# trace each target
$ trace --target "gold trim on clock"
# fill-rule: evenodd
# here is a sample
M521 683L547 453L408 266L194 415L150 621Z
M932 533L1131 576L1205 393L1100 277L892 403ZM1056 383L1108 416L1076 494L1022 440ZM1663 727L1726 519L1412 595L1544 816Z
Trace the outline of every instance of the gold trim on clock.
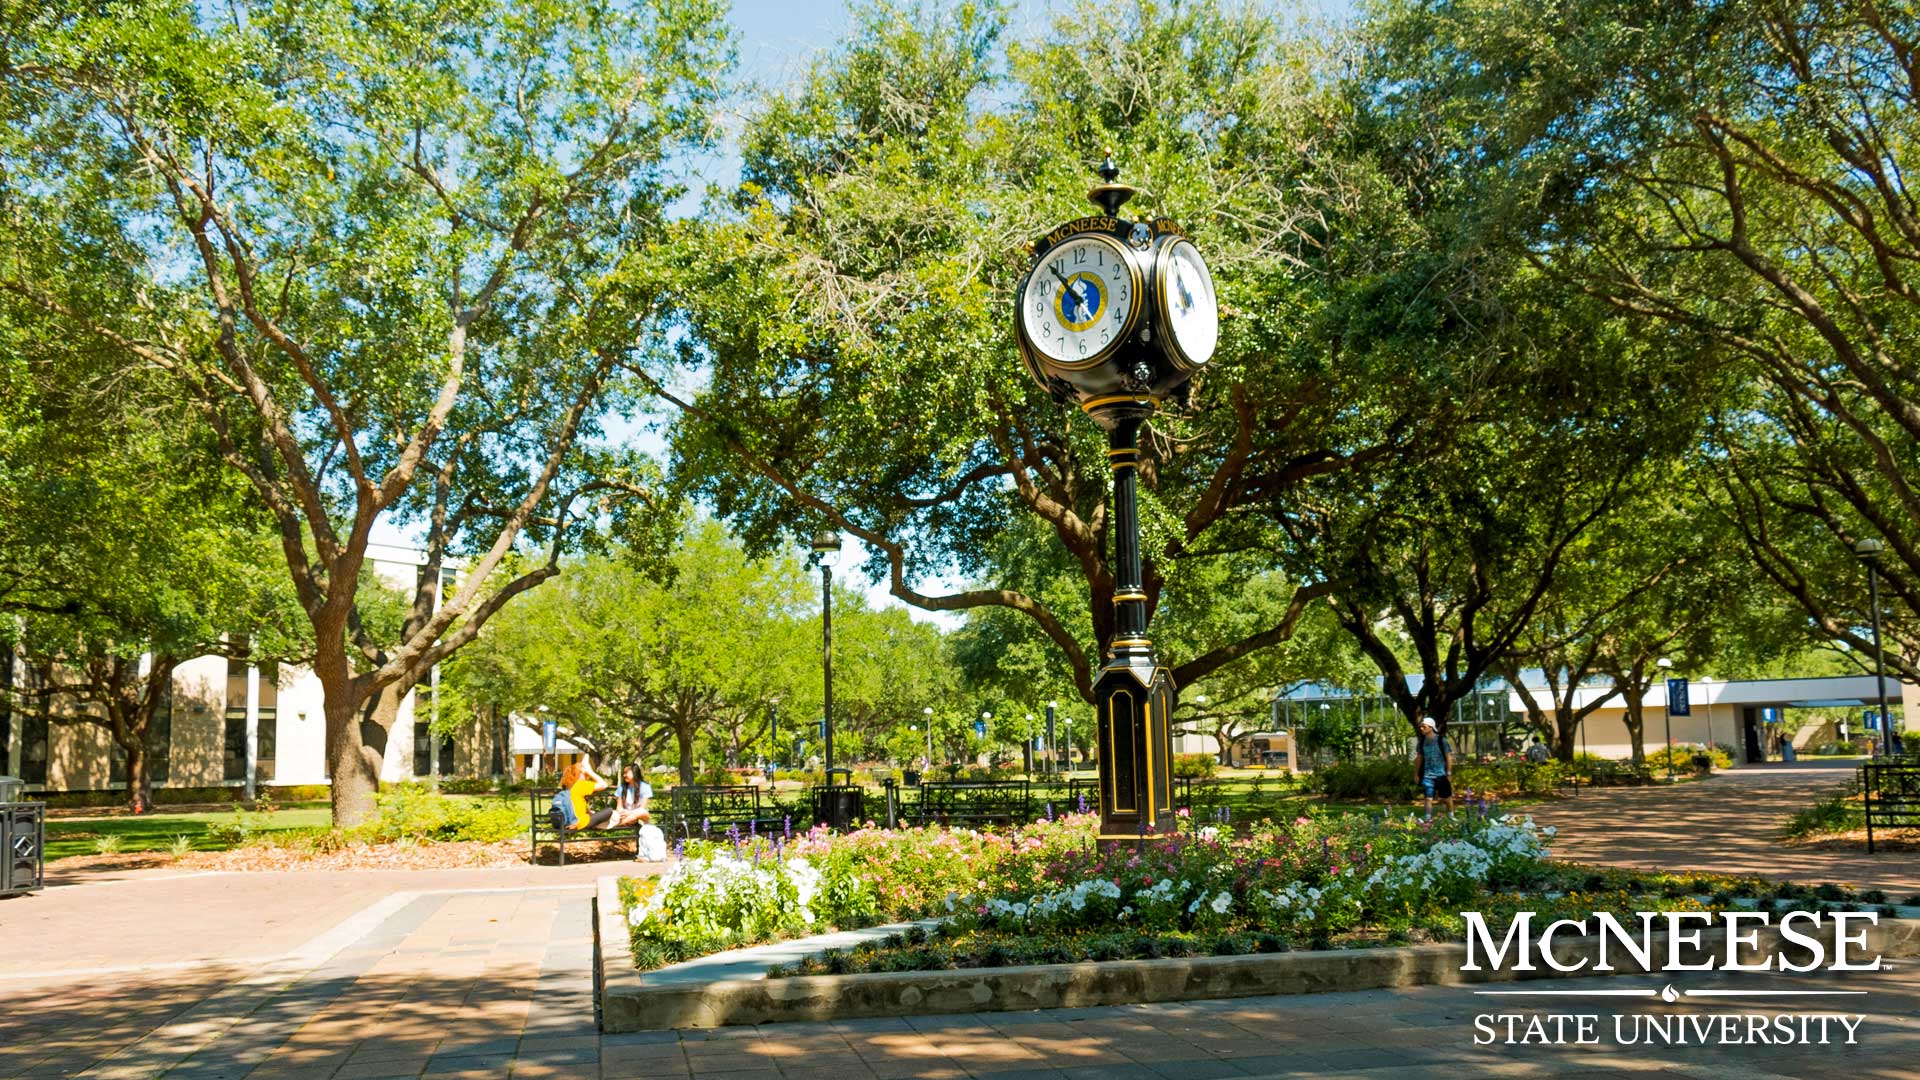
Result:
M1175 236L1158 245L1153 257L1154 304L1158 339L1166 355L1184 373L1191 373L1206 365L1206 361L1194 361L1183 349L1176 334L1172 332L1169 304L1168 273L1172 250L1182 243L1193 246L1184 236ZM1207 270L1209 288L1214 288L1210 269L1195 247L1195 256ZM1216 353L1218 348L1218 304L1216 291L1215 308L1216 330Z
M1016 316L1021 342L1033 350L1043 365L1071 371L1087 370L1105 362L1125 344L1140 321L1145 304L1141 268L1122 243L1110 235L1100 232L1078 232L1062 237L1058 242L1048 246L1047 253L1037 258L1021 282ZM1032 341L1027 324L1026 294L1029 283L1054 249L1081 239L1090 239L1105 245L1128 271L1131 290L1127 319L1106 347L1085 357L1072 359L1053 357Z

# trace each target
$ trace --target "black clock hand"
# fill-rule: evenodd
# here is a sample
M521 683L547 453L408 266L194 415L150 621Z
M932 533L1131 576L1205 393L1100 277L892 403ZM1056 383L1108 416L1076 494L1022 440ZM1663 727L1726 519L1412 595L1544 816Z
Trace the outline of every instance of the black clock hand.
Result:
M1085 297L1084 292L1076 288L1073 283L1064 276L1059 269L1049 264L1049 270L1063 285L1074 298L1076 302L1083 311L1091 315L1091 306Z

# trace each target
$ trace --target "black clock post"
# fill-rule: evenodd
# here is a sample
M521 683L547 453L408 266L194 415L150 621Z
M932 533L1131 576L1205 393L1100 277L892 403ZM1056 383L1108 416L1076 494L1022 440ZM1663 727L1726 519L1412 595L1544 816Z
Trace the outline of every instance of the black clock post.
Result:
M1137 492L1141 431L1168 396L1185 396L1191 375L1211 357L1217 337L1217 306L1210 274L1180 227L1165 219L1125 221L1118 214L1135 190L1117 182L1118 171L1109 157L1099 169L1103 182L1088 195L1105 213L1065 224L1034 243L1035 262L1018 288L1017 337L1029 373L1059 402L1075 401L1108 435L1108 456L1113 478L1115 613L1094 691L1102 842L1131 841L1175 829L1173 804L1171 720L1176 690L1151 641L1140 545Z

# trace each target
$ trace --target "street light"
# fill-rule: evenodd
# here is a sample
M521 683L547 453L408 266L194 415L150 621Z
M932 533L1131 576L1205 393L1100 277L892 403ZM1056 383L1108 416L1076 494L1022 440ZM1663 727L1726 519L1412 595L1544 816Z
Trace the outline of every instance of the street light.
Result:
M1670 695L1662 699L1665 703L1665 713L1668 780L1673 780L1673 742L1671 732L1671 701ZM1663 657L1656 660L1656 666L1661 672L1664 686L1665 680L1673 665L1670 659Z
M1056 717L1058 705L1057 700L1050 700L1046 707L1045 755L1047 762L1047 770L1050 774L1058 772L1056 729Z
M933 767L932 754L933 742L932 744L933 708L925 707L922 712L926 719L926 750L925 769L930 772Z
M1703 693L1707 714L1707 741L1706 754L1711 758L1714 746L1712 719L1712 707L1711 686L1716 680L1711 676L1702 676L1700 680L1704 688Z
M1854 542L1854 552L1867 566L1869 578L1872 634L1875 656L1878 712L1883 736L1883 753L1890 757L1893 752L1891 723L1887 708L1884 661L1880 627L1880 607L1877 588L1877 566L1884 545L1877 538L1865 537Z
M823 733L826 783L831 786L833 782L834 764L834 733L832 708L831 563L828 556L841 550L842 542L837 532L822 529L811 540L811 549L820 556L823 603Z

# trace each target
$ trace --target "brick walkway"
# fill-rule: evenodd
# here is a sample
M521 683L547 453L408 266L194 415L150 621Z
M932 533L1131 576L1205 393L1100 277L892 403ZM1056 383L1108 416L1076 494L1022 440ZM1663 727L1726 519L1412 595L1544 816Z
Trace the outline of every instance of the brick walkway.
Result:
M1552 846L1555 856L1577 862L1657 869L1694 869L1814 884L1827 881L1888 890L1897 899L1920 892L1920 852L1835 852L1780 844L1780 831L1793 814L1848 783L1855 762L1809 763L1741 768L1670 787L1614 788L1580 792L1575 798L1526 809L1538 823L1555 825L1560 831Z
M1868 990L1866 998L1685 1000L1546 999L1558 1011L1598 1014L1604 1032L1618 1013L1864 1013L1859 1046L1726 1046L1663 1048L1474 1045L1476 1014L1536 1011L1539 999L1487 998L1458 987L1005 1014L763 1026L719 1031L598 1036L591 1012L589 903L593 878L626 867L608 864L514 870L119 876L0 903L0 1077L196 1078L533 1077L686 1080L962 1080L1199 1080L1243 1076L1682 1076L1747 1080L1843 1075L1852 1080L1920 1076L1920 967L1910 960L1884 973L1838 977L1694 976L1673 985L1751 990ZM1568 857L1639 865L1668 864L1817 880L1836 879L1920 891L1913 855L1874 857L1783 851L1770 842L1780 820L1841 772L1753 770L1676 788L1595 792L1535 812L1563 829L1557 848ZM1559 989L1616 989L1641 983L1620 979L1558 983Z

